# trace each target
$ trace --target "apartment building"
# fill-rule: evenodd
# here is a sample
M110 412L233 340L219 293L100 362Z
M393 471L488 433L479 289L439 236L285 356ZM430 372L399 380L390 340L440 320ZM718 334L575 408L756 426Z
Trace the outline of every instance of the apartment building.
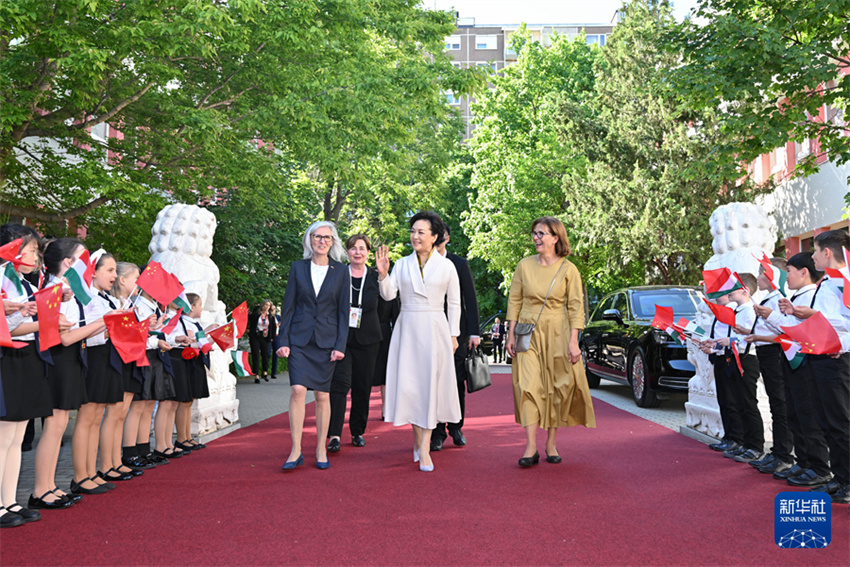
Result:
M510 49L510 37L520 28L519 24L476 26L474 18L457 18L457 30L445 40L445 51L454 60L453 64L460 68L477 67L486 67L491 73L498 73L517 61L517 53ZM617 20L617 14L609 24L526 24L526 28L530 33L532 41L540 42L543 46L549 46L555 34L573 39L584 32L588 43L604 46L606 39L612 32ZM465 139L470 137L474 128L474 120L470 108L475 99L465 96L457 97L449 91L446 95L447 103L458 108L463 116L465 124Z

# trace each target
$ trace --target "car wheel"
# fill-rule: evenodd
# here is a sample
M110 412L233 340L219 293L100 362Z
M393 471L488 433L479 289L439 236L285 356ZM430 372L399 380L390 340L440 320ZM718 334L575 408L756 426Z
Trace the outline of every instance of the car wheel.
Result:
M600 383L600 376L593 373L589 370L587 363L587 354L584 348L581 348L582 360L584 368L587 381L589 388L594 389L598 387Z
M647 368L644 355L641 348L639 347L632 352L629 360L628 369L628 377L631 384L635 402L639 407L648 408L656 407L660 402L654 391L651 390L648 384Z

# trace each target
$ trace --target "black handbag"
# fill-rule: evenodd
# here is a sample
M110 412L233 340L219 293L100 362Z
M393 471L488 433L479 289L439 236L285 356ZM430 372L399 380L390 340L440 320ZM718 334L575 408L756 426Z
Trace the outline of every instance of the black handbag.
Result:
M491 379L488 358L481 349L476 347L475 349L469 351L465 360L465 367L467 372L466 383L468 393L472 393L485 388L491 385Z

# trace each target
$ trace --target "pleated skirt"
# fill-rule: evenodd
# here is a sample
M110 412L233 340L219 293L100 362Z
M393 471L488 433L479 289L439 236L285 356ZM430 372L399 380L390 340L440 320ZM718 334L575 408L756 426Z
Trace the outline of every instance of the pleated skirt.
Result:
M48 365L47 376L52 398L53 408L64 410L73 410L78 409L84 404L88 402L86 371L80 358L80 343L69 346L58 345L49 349L54 363L53 367Z
M86 380L88 403L110 404L122 402L124 393L122 374L111 364L112 346L109 342L103 345L87 347L88 368Z
M174 348L168 351L171 362L174 378L174 386L175 394L172 400L180 402L189 402L193 400L191 388L191 376L193 364L191 360L187 360L182 357L183 349Z
M3 347L3 355L0 359L0 374L2 378L3 398L5 405L5 415L1 418L3 421L18 422L52 415L53 405L45 367L46 363L42 361L37 352L36 342L32 341L25 346L19 349Z

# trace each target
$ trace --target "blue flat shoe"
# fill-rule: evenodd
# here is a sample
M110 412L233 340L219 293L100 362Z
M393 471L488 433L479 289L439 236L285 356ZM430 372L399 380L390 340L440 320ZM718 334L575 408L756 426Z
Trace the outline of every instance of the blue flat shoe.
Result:
M328 461L317 461L316 466L317 468L321 470L325 470L330 468L330 462Z
M289 471L293 470L304 463L303 454L298 457L297 461L288 461L282 466L282 470Z

